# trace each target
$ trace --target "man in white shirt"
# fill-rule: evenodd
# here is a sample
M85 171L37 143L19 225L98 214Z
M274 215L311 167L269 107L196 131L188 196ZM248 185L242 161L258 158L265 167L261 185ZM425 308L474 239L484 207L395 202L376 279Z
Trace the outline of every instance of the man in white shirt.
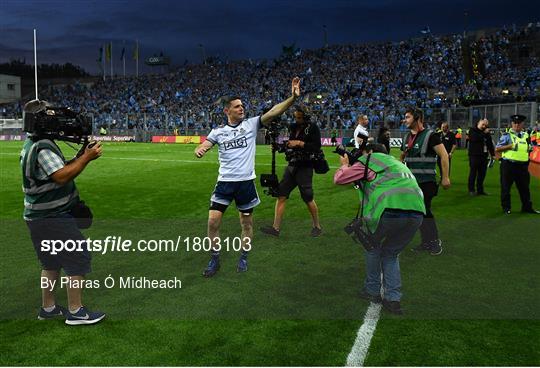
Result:
M252 247L253 227L253 210L260 202L255 186L255 154L257 130L263 126L267 125L277 117L283 114L294 102L300 94L300 80L297 76L292 80L291 91L291 97L273 107L267 112L261 116L245 119L244 107L240 98L236 97L229 97L224 102L224 112L227 117L227 123L212 130L205 141L196 148L195 153L196 157L202 158L206 152L214 146L218 144L218 159L220 164L218 181L211 197L208 222L208 236L212 241L211 259L203 274L204 277L213 277L220 268L220 256L221 241L219 237L219 231L222 220L223 214L234 199L239 213L242 232L242 253L237 265L237 272L247 272L247 256Z
M353 137L355 146L358 150L363 144L365 145L366 144L369 137L369 133L367 129L369 122L367 115L359 115L357 119L357 125L354 131Z

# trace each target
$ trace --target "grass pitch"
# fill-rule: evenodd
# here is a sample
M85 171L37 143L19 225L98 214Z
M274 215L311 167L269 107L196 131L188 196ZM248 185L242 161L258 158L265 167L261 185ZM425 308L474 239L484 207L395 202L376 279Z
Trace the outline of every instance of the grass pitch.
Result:
M109 316L101 325L73 329L58 321L39 321L35 319L40 302L38 265L22 215L21 177L18 160L22 142L0 142L1 221L0 316L1 365L343 365L364 315L368 303L358 298L364 271L362 251L341 229L356 214L356 194L351 187L339 187L332 184L332 175L338 165L338 158L325 149L332 169L327 175L315 175L314 188L324 233L320 238L311 239L309 214L297 191L290 196L280 239L269 238L259 232L258 227L272 223L274 200L257 187L263 203L254 212L255 234L248 273L236 274L237 251L223 252L221 272L210 280L200 276L209 257L205 252L187 251L185 241L176 252L111 252L93 255L93 271L88 278L100 281L101 287L85 290L84 299L88 308L104 310ZM452 189L440 192L433 205L445 251L441 256L415 255L407 248L401 256L405 316L397 317L382 313L365 365L539 365L540 305L538 217L520 214L519 198L515 189L512 194L514 214L503 217L500 209L498 164L488 172L485 187L490 196L469 198L466 185L468 166L466 152L458 151L452 161ZM191 239L205 236L208 204L217 176L217 151L212 151L200 161L192 156L193 146L123 143L105 144L103 157L89 165L76 181L82 198L92 207L96 221L84 235L97 240L116 235L135 242L141 239ZM116 279L127 276L182 280L182 289L140 289L104 288L103 281L109 275ZM231 206L225 215L221 237L239 237L238 212ZM257 147L257 174L270 171L270 151L268 146ZM533 201L540 208L540 182L533 178L531 185ZM58 289L58 302L65 305L65 290ZM278 155L278 174L282 173L285 163ZM68 157L72 151L69 147L61 146Z

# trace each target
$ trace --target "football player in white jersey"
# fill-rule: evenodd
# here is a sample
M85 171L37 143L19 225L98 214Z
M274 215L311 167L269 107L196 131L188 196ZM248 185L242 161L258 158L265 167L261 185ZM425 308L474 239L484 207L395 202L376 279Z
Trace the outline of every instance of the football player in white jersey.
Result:
M361 146L365 146L369 138L369 134L367 129L369 122L367 115L359 115L357 121L357 125L354 131L353 136L355 148L359 149Z
M244 105L239 97L230 97L225 100L224 107L224 112L227 117L227 123L212 130L205 141L195 149L195 157L202 158L214 145L218 145L218 159L220 164L218 180L211 197L208 221L208 236L212 241L211 259L203 274L206 277L212 277L220 269L220 248L226 249L225 244L219 237L223 214L227 208L234 200L239 213L242 232L242 251L237 266L237 272L247 272L247 256L252 247L253 227L253 210L260 202L255 186L255 152L257 131L281 115L293 104L300 94L300 79L296 77L292 80L291 89L291 96L284 101L274 106L267 112L261 116L245 119Z

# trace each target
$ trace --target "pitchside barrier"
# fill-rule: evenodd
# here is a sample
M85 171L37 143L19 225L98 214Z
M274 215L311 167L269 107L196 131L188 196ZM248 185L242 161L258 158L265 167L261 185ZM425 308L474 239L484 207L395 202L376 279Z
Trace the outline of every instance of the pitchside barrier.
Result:
M89 136L89 140L92 141L115 142L135 142L135 136L131 135L110 135L100 136L92 135L94 136ZM26 139L27 135L26 133L22 134L6 134L0 135L0 141L22 141Z

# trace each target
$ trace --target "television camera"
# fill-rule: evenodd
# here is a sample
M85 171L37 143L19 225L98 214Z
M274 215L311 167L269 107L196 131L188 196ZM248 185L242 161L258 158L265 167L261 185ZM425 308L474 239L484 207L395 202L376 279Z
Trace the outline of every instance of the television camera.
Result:
M89 137L92 133L92 123L89 116L76 112L67 107L56 107L43 100L34 100L27 103L24 108L23 119L24 123L23 130L31 134L31 139L35 140L44 139L59 140L83 145L76 157L78 157L87 147L91 147L97 142L89 142Z

